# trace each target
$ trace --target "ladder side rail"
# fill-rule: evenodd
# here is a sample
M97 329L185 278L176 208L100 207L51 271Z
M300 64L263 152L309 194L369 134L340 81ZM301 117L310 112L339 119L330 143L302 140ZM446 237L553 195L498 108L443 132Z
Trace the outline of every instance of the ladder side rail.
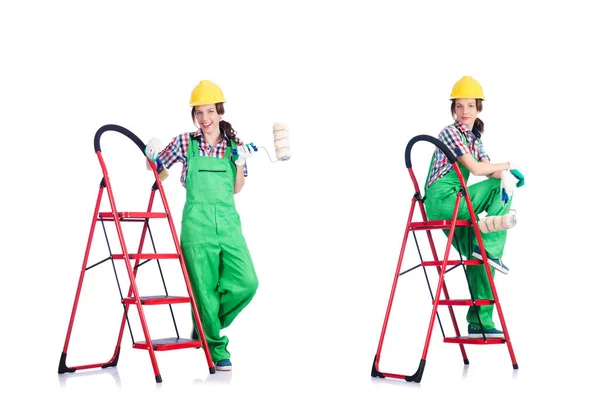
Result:
M471 222L478 244L481 250L483 260L482 260L490 286L495 304L502 321L502 314L501 307L499 303L491 268L488 261L487 255L479 227L478 226L477 219L464 178L458 168L455 168L462 187L464 191L464 197L467 208L468 209ZM507 334L505 330L505 338Z
M457 158L452 164L453 171L455 172L460 182L461 188L457 195L457 200L455 204L455 210L458 210L461 200L464 199L468 209L471 224L478 239L481 248L483 248L480 232L477 225L477 219L469 196L466 182L458 165ZM493 280L491 277L491 273L488 262L484 261L483 263L489 280L492 284L494 295L494 302L497 303L497 298L493 284ZM470 298L477 310L479 310L479 305L476 305L469 279L465 277L470 297ZM455 328L456 336L460 338L460 331L455 318L453 316L452 321ZM467 365L468 363L468 359L465 352L463 343L459 343L463 355L463 359ZM462 262L463 256L458 245L456 248ZM466 277L468 272L465 266L463 265L465 276ZM481 324L480 316L478 311L476 314L480 324ZM449 306L450 314L454 314L451 306ZM448 158L449 149L448 151L444 151Z
M71 368L67 367L66 362L67 353L78 305L86 271L95 230L95 228L104 190L103 182L101 183L97 197L96 203L93 216L84 256L73 305L65 339L59 365L59 369L58 373L73 372L78 368ZM85 367L79 366L80 369Z
M398 258L391 289L385 314L383 324L377 349L373 367L374 371L379 372L379 365L381 354L390 314L393 303L401 268L406 246L408 235L410 231L410 224L412 220L416 202L416 198L413 197L411 204L400 251ZM404 374L399 376L393 376L398 378L405 379ZM389 373L385 375L391 376Z
M441 149L449 152L448 148L440 141L428 135L419 135L412 138L407 145L405 151L405 163L412 181L415 193L412 200L401 249L389 299L380 339L374 361L371 375L381 377L390 377L402 379L409 381L420 382L424 369L425 362L423 357L416 373L411 376L387 373L383 373L379 371L379 360L389 316L399 276L402 261L406 247L407 240L416 204L419 201L422 216L425 210L422 206L420 188L413 171L410 153L414 144L420 141L428 141L436 145ZM431 329L430 325L427 337L424 353L425 354L428 346ZM432 317L434 323L436 314L435 309ZM443 281L443 273L439 273L442 277L440 281ZM446 261L444 261L443 270L446 266ZM453 157L450 153L448 157Z
M435 323L435 317L437 314L437 304L439 300L440 291L443 287L447 299L448 295L443 276L447 267L449 248L447 248L446 253L445 260L442 266L437 267L440 278L436 295L437 301L434 299L429 282L426 271L424 271L427 282L434 305L431 322L428 331L420 365L416 373L412 376L380 372L379 367L381 352L397 284L400 273L401 265L406 246L408 235L411 230L411 225L415 210L416 205L418 202L420 211L423 221L427 221L427 219L421 197L420 188L413 171L409 166L408 169L415 191L410 208L401 250L396 269L395 275L392 286L392 291L389 299L379 343L372 370L372 376L400 378L409 381L420 382L425 364L425 359L429 345L432 329L431 323ZM436 261L438 258L435 249L430 231L426 230ZM466 359L466 352L463 345L459 344L463 355L463 359ZM454 220L457 217L458 207L456 207ZM408 154L407 165L410 166L410 157ZM455 222L453 222L451 232L453 235ZM418 245L414 231L413 233L418 250ZM423 260L420 251L418 252L422 262ZM420 140L416 138L415 142Z
M503 330L505 339L514 369L518 367L516 359L502 310L490 266L487 260L487 254L483 242L480 229L479 229L476 215L474 211L466 183L462 174L458 168L458 166L455 166L455 170L464 190L465 196L465 201L469 211L471 223L481 251L484 265L494 300L496 308Z
M437 311L442 290L446 299L448 299L449 295L445 281L445 275L449 256L451 249L459 206L460 195L457 195L454 211L449 232L442 265L437 267L438 275L438 285L433 303L433 307L421 361L419 369L411 379L415 381L420 382L423 373L426 357L430 343L433 327L437 315L440 326L443 332ZM419 184L412 169L411 154L412 148L417 142L424 141L432 143L444 153L455 170L458 170L457 158L444 143L431 136L422 134L412 138L407 145L405 152L405 163L414 186L415 190L420 194ZM428 229L427 234L428 241L435 261L439 260L431 232ZM455 332L458 332L458 326L452 307L448 307ZM419 208L424 221L428 220L422 198L419 202ZM464 346L460 343L460 350L464 360L468 360Z
M211 355L198 309L197 303L193 292L184 258L176 228L173 221L172 213L168 204L163 186L157 171L156 164L151 162L154 175L156 180L154 186L159 192L160 197L167 216L169 226L179 259L180 265L183 271L184 282L191 302L191 306L197 329L199 338L202 344L202 348L206 357L210 372L213 373L215 369L214 363Z
M466 183L458 165L456 156L454 155L446 145L436 138L426 135L420 135L413 138L407 146L405 157L407 167L411 165L410 156L410 150L415 143L419 141L424 140L431 142L443 152L451 164L460 182L466 203L469 209L471 224L474 228L478 241L482 248L483 248L479 229L477 227L477 222L468 192ZM492 289L495 299L497 298L490 272L486 257L483 262L486 268L486 272L488 273L488 278L492 283ZM455 206L455 211L459 208L461 193L459 192ZM457 337L459 335L458 326L455 322L455 318L452 318L457 333ZM473 300L471 288L469 287L471 298ZM423 215L425 218L424 208L422 204ZM413 178L413 183L416 183L416 179ZM461 350L464 353L463 347L461 345ZM501 321L504 319L501 315ZM450 314L453 314L452 309Z
M477 223L477 219L474 211L468 191L466 188L464 179L458 171L459 178L465 190L465 199L470 214L471 220L478 244L480 245L483 261L490 286L496 307L496 310L498 314L504 334L504 338L514 367L516 368L517 364L516 359L506 324L493 277L488 260L486 251L483 242L480 230Z
M478 225L470 199L466 182L458 165L457 160L452 163L452 168L459 180L461 187L457 194L457 198L455 204L455 211L457 211L460 205L462 199L464 199L469 211L471 225ZM470 298L478 311L479 306L475 304L475 300L468 277L466 280ZM453 324L455 328L456 336L460 337L460 331L455 318L452 318ZM467 364L466 352L464 349L464 344L460 343L461 350L463 353L463 359ZM491 275L488 264L484 263L484 267L486 267L486 271L489 279ZM463 256L458 245L456 248L462 262ZM477 317L481 326L481 321L479 312L476 312ZM479 233L478 228L474 227L476 235ZM451 306L448 307L452 315L454 314ZM466 278L467 276L467 269L463 266ZM480 239L478 241L481 245L482 243ZM448 152L445 152L448 158Z
M126 246L123 232L110 181L105 163L102 156L99 143L100 137L105 131L114 130L122 133L126 135L135 142L143 150L145 147L138 138L129 131L119 126L113 125L105 125L98 130L94 141L97 156L104 175L104 180L111 209L114 218L114 222L122 252L124 257L124 261L130 281L145 339L147 348L151 359L151 363L155 374L155 378L157 382L162 382L156 358L143 308L140 300L140 296L135 281L135 276Z

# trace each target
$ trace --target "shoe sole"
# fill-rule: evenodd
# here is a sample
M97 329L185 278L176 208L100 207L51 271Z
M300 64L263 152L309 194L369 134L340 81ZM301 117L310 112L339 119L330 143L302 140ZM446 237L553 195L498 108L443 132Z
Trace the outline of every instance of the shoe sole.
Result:
M485 335L486 339L493 338L504 338L504 334L487 334ZM483 334L470 334L467 336L471 339L483 339Z
M215 366L215 369L218 371L230 371L232 370L232 366Z
M488 262L493 268L506 275L507 273L508 275L508 270L502 267L498 264L492 261L488 257ZM483 261L483 257L479 254L475 252L472 253L473 257Z

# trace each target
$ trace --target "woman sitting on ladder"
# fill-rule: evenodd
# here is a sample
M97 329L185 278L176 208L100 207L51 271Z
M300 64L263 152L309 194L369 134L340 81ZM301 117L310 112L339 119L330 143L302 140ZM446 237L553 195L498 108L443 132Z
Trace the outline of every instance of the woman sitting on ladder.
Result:
M470 76L465 76L455 83L450 96L451 103L450 110L455 122L443 128L438 137L457 158L459 167L466 184L470 174L477 176L485 176L489 179L468 186L468 191L474 211L478 215L484 212L489 216L501 216L507 214L510 208L514 189L524 184L522 173L511 167L510 162L492 163L484 148L481 138L484 131L484 122L477 116L482 110L484 98L482 86ZM433 155L425 187L425 207L429 219L452 219L457 193L461 187L460 181L447 157L440 149L436 149ZM492 337L503 337L504 333L496 328L492 318L493 305L479 306L479 314L473 305L467 311L468 333L470 338ZM508 274L508 267L503 263L502 259L507 233L506 229L489 233L481 234L488 261L494 275L494 269ZM467 276L474 299L492 299L493 297L484 265L467 266ZM470 228L456 228L452 244L463 255L472 255L468 258L483 259L474 230ZM458 219L469 220L470 216L465 199L461 199Z

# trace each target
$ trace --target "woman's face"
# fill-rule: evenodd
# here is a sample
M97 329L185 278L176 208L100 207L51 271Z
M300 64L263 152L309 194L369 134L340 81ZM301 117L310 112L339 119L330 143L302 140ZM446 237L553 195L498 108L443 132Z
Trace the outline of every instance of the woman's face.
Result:
M200 129L206 134L211 134L219 131L219 123L221 119L221 115L218 114L216 107L214 104L207 105L197 106L196 105L194 114L195 118Z
M475 121L479 113L476 106L476 99L455 99L455 105L454 112L458 121L462 124L470 129L472 129Z

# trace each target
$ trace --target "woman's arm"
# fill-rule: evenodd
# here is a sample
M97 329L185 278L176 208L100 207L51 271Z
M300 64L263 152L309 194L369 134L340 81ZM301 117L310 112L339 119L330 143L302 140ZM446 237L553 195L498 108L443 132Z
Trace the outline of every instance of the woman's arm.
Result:
M510 169L510 165L509 162L503 163L492 163L487 160L476 161L471 154L464 154L461 156L457 157L458 161L466 167L473 175L480 176L484 176L496 178L500 179L501 171Z
M245 173L244 175L245 165L243 164L241 165L236 165L236 175L234 183L234 194L236 194L240 192L245 184Z

